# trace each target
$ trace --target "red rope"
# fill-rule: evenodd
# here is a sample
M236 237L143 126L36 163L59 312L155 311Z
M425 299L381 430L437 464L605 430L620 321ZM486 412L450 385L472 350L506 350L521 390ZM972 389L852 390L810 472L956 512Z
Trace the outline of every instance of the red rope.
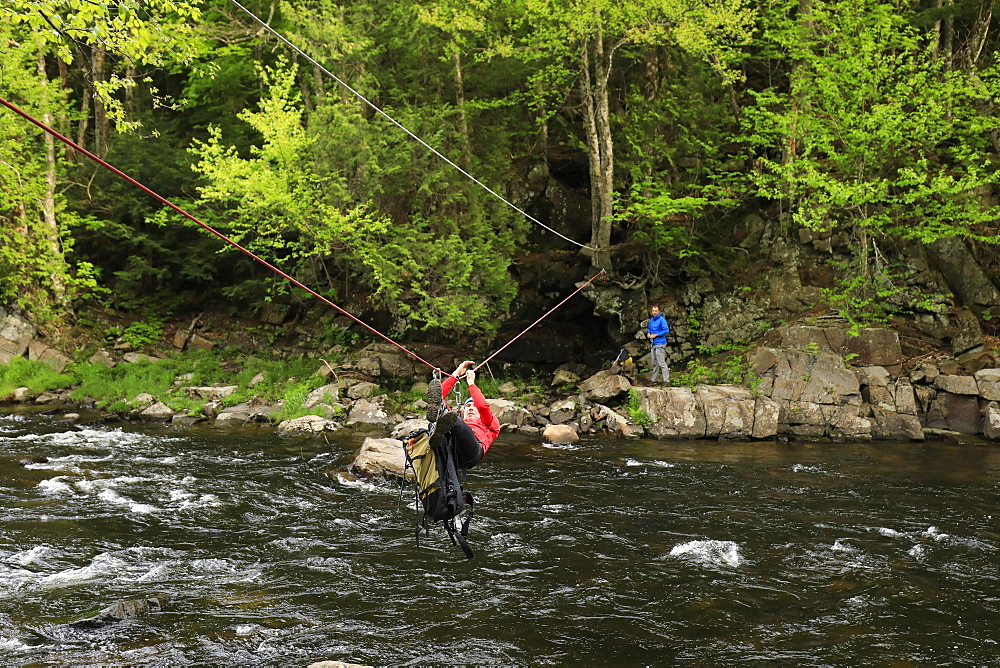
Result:
M474 368L475 371L486 364L545 318L560 307L567 301L585 288L596 279L607 272L603 269L596 274L546 313L539 318L507 343L496 351L489 357Z
M92 160L219 238L318 299L433 370L441 371L440 369L323 296L291 276L174 204L141 183L33 117L5 99L0 98L1 104ZM480 368L588 285L605 272L602 268L600 272L499 349L474 369Z

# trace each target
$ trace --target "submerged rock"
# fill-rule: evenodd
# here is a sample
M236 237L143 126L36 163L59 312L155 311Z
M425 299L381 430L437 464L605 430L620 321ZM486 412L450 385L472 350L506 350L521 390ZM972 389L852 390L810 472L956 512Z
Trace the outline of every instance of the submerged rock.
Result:
M134 600L118 600L94 615L70 622L45 629L44 635L59 637L65 637L69 632L90 631L98 630L116 623L141 616L149 613L161 611L168 599L164 596L158 596Z

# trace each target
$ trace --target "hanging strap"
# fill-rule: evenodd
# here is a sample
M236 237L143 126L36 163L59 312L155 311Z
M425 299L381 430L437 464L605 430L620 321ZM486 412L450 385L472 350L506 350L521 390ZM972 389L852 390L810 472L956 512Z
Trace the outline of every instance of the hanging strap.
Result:
M461 529L456 527L456 521L457 517L451 519L445 524L453 544L459 545L463 551L467 559L470 560L474 558L474 553L468 543L467 538L471 521L474 514L474 499L469 492L463 490L463 498L468 510L465 518L461 525Z

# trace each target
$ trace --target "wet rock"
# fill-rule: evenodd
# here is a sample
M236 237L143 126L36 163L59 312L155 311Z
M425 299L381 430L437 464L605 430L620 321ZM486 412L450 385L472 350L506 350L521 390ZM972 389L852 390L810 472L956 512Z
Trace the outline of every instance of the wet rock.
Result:
M357 369L372 377L403 378L411 378L417 374L417 363L408 355L404 353L395 346L387 343L373 343L359 351L356 365Z
M370 478L382 478L387 476L402 477L405 465L405 457L402 441L394 438L374 438L368 437L364 441L360 450L350 468L351 472L357 475Z
M175 411L162 402L159 401L140 412L139 416L143 419L155 421L170 421L175 414Z
M318 433L326 431L335 431L341 427L338 423L330 419L315 415L308 415L283 421L278 426L278 432L289 434L296 433Z
M512 382L506 382L499 386L498 391L499 393L507 396L517 394L519 390L518 386Z
M962 239L958 237L949 237L937 240L926 246L927 252L943 275L949 286L955 294L961 297L961 302L979 309L1000 304L1000 293L978 263Z
M550 386L559 387L566 385L575 385L579 383L581 379L577 374L565 369L558 369L554 375Z
M986 438L994 440L1000 439L1000 405L995 401L990 401L983 410L983 418L982 429Z
M916 415L906 415L882 409L878 407L872 407L871 412L872 422L871 431L872 437L890 440L909 440L920 441L925 439L924 431Z
M18 463L23 466L26 466L32 464L41 464L48 463L49 460L43 456L31 455L27 455L22 457L18 459Z
M984 369L976 372L974 376L979 392L979 396L989 401L995 401L1000 400L1000 369L992 368L994 369Z
M821 403L820 407L827 429L827 436L855 440L870 440L872 436L872 421L860 415L861 406L857 405L841 405L835 406Z
M163 596L158 596L135 600L119 600L92 616L54 627L50 628L49 632L68 629L75 630L93 630L150 613L161 612L168 599Z
M968 434L980 433L982 426L982 415L980 410L978 397L973 395L961 395L939 390L927 413L927 427L942 428L953 431Z
M487 401L501 425L508 425L521 426L530 423L532 416L531 412L509 400L501 399L488 399Z
M378 389L378 385L370 382L362 382L350 386L347 391L347 396L351 399L358 400L356 399L370 398Z
M642 436L645 430L642 426L633 424L624 416L607 406L597 404L594 408L595 414L594 416L597 421L604 420L607 430L616 436L623 438L638 438Z
M182 415L176 414L171 419L171 423L182 426L190 426L205 420L205 417L194 415Z
M25 354L30 343L36 334L36 328L28 321L15 314L11 314L0 308L0 363L6 364L16 357L20 357Z
M369 666L358 664L349 663L341 661L321 661L309 665L307 668L374 668Z
M425 429L429 426L427 420L423 418L411 418L398 423L392 430L390 436L395 439L400 439L404 436L412 432L422 429Z
M908 383L902 382L896 384L894 389L895 411L896 413L914 416L918 415L917 406L914 388Z
M542 433L542 437L546 442L559 445L562 444L574 444L579 442L580 438L576 430L572 426L563 424L555 424L545 428Z
M146 393L141 393L135 396L132 403L139 405L147 406L151 405L156 402L156 397L150 394Z
M758 397L755 402L754 413L754 421L750 436L755 439L761 439L772 438L778 434L779 416L780 410L777 402L767 397Z
M225 409L218 414L215 419L215 424L220 426L230 424L242 425L250 420L250 416L246 404L236 406Z

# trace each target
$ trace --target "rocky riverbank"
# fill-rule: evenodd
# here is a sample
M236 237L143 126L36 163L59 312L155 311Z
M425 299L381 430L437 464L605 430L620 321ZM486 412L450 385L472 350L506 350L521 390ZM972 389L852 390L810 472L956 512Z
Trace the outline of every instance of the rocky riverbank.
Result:
M862 329L856 337L843 328L796 325L772 329L745 357L753 376L752 386L698 384L694 387L651 386L646 375L629 368L586 372L580 365L565 365L531 388L514 382L499 383L490 402L504 429L559 441L573 441L583 434L604 433L624 438L761 440L779 438L873 440L919 440L954 433L1000 440L1000 373L994 352L985 350L957 359L944 355L905 360L896 330L881 328ZM209 420L218 425L274 424L284 434L313 434L349 428L395 433L425 411L423 394L427 369L394 346L374 342L335 365L315 359L315 373L326 380L305 397L300 407L311 414L277 422L272 419L280 405L252 394L257 377L245 384L189 385L185 376L175 378L174 389L197 401L197 410L179 409L166 398L144 393L134 397L120 418L186 424ZM67 354L40 343L30 322L6 313L0 323L0 363L22 355L61 370L71 361ZM75 407L68 390L35 394L19 387L4 401L52 405L54 410L72 413ZM91 364L115 365L156 361L152 355L101 349L91 357ZM457 358L441 348L422 351L432 363L449 370ZM410 392L385 392L385 384L411 383ZM237 403L227 399L237 394L253 398Z

